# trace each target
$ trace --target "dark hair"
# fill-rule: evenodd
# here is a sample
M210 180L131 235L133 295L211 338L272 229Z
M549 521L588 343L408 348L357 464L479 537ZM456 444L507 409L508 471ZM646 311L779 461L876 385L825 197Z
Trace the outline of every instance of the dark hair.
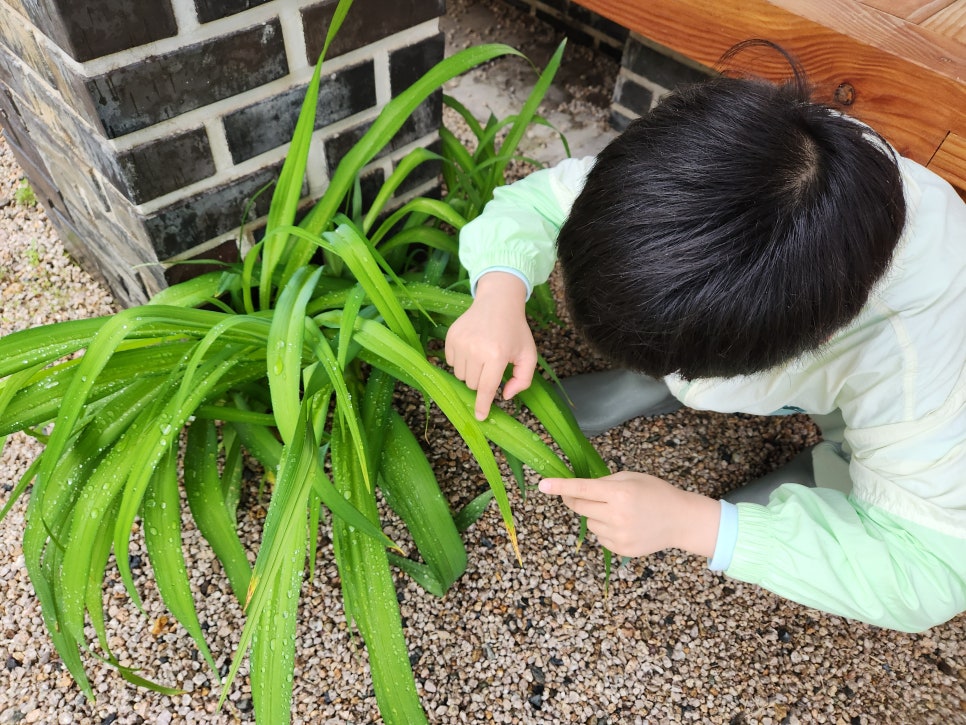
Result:
M816 348L856 316L888 266L906 219L901 180L893 151L874 131L810 99L810 92L796 68L796 78L781 85L754 78L717 77L667 95L651 112L636 120L601 152L557 239L567 304L576 326L592 346L615 363L656 376L677 373L687 378L736 376L769 369Z

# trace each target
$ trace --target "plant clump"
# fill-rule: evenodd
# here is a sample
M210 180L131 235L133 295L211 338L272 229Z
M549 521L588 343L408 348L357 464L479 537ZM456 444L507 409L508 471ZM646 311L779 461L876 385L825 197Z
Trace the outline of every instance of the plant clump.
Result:
M465 274L458 262L457 231L480 212L505 173L560 62L562 45L518 115L480 123L450 98L477 138L472 152L441 129L442 154L417 148L402 159L372 201L362 201L358 178L364 167L387 146L408 116L446 81L494 57L521 54L505 45L483 45L448 57L390 103L340 163L322 197L295 223L311 143L322 61L316 67L285 164L274 190L263 238L237 263L165 289L147 304L99 318L58 323L15 333L0 340L0 437L21 430L45 445L0 513L30 489L23 547L25 562L53 643L80 687L93 699L84 664L85 652L110 663L133 682L170 692L122 665L108 645L102 591L111 552L129 596L141 606L127 554L134 525L140 520L157 588L167 608L192 637L213 671L218 671L193 603L182 547L182 501L220 562L247 619L221 698L247 654L256 719L272 725L289 722L299 600L305 570L313 571L324 510L331 512L332 537L347 617L366 642L378 705L387 724L427 722L415 688L390 566L401 569L438 597L465 571L467 554L459 533L495 499L514 549L517 545L509 498L492 448L545 476L597 476L608 472L552 386L540 375L520 399L546 429L557 450L498 407L481 423L473 416L473 392L432 359L437 341L470 303ZM476 459L489 485L488 492L454 515L415 436L391 405L398 385L411 386L445 413ZM254 567L238 537L236 517L246 456L256 459L274 482ZM439 163L446 188L441 198L414 198L393 209L391 198L415 168ZM376 491L408 530L419 556L408 555L384 533ZM529 312L539 320L552 317L552 298L545 288L533 296ZM330 41L351 2L341 1L328 37Z

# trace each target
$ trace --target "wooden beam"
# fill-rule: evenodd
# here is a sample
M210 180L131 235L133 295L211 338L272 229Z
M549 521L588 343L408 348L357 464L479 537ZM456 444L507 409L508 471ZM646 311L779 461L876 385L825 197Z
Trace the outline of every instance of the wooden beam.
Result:
M838 107L875 127L903 154L927 166L951 132L966 139L966 47L955 39L865 4L851 1L817 3L798 0L650 0L630 3L623 0L576 0L579 4L659 44L711 67L727 49L748 38L764 38L782 46L800 61L816 87L818 99L834 103L837 88L841 98L851 97L851 105ZM745 68L775 81L788 76L788 67L775 54L736 59Z

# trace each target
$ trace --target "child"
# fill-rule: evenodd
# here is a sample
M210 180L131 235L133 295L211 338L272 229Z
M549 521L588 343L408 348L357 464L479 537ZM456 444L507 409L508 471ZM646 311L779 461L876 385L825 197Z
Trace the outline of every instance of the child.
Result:
M868 127L812 100L799 74L783 86L748 78L716 78L670 95L593 158L565 161L499 190L481 215L461 232L461 260L470 273L475 300L446 336L446 361L477 395L476 415L485 417L509 364L513 367L502 393L508 399L530 385L537 353L523 310L531 288L546 280L557 257L561 266L567 304L577 330L604 356L624 370L573 379L576 412L586 430L599 430L632 414L665 412L679 401L695 409L761 414L808 411L823 429L824 442L788 465L721 502L679 489L647 473L624 471L597 480L544 479L539 487L585 517L602 545L620 555L643 556L672 546L710 558L709 567L810 606L899 631L921 631L966 611L966 205L945 181L895 152ZM597 410L583 411L609 382L612 393Z

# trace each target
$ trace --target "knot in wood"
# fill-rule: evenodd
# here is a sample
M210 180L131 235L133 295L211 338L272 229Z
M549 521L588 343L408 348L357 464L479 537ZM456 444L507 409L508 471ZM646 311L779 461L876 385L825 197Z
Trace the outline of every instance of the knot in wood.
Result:
M836 89L834 93L834 98L837 103L846 106L850 106L854 103L856 94L855 88L850 84L846 82L842 82Z

